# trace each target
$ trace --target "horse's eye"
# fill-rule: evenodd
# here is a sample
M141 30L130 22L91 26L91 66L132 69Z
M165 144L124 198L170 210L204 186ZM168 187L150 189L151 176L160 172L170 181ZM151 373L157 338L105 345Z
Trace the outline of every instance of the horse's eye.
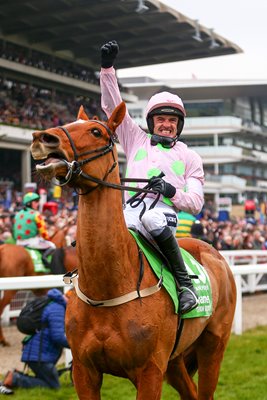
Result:
M91 133L97 138L101 137L102 135L100 130L96 128L95 128L91 130Z

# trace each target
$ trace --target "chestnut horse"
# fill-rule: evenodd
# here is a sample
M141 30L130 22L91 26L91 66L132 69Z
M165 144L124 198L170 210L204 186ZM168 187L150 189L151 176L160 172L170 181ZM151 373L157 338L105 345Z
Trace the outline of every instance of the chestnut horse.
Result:
M88 118L81 106L76 122L34 133L31 149L33 159L44 162L36 166L37 172L49 182L56 176L61 185L67 184L80 192L78 211L77 238L77 249L79 274L76 278L76 295L69 300L66 315L66 332L73 356L73 380L80 400L100 400L102 380L105 373L129 379L137 388L137 400L160 400L164 377L180 394L182 399L187 400L195 399L208 400L213 398L218 380L220 367L230 333L235 308L236 292L233 276L223 257L208 244L196 239L179 240L180 246L187 250L205 267L210 278L212 289L213 307L212 316L185 320L180 339L177 344L177 329L179 316L174 313L172 301L163 287L154 294L143 297L143 293L156 286L158 280L145 259L143 277L140 289L142 299L138 299L137 286L139 279L139 255L136 243L125 224L121 194L117 189L121 187L116 147L114 141L115 130L123 119L126 111L125 104L120 103L106 122ZM188 348L198 372L198 389L188 372L183 355ZM120 302L127 297L124 304L114 305L111 301ZM128 294L135 299L128 301Z
M29 253L24 247L14 244L2 244L0 247L0 277L8 277L27 276L40 275L40 273L35 273L33 262ZM63 248L64 253L63 262L66 271L70 271L77 266L77 262L76 249L71 246L65 247L66 245L65 231L63 230L58 230L51 236L50 240L55 244L57 248ZM17 290L6 290L2 292L4 297L0 297L0 318L5 308L16 294ZM5 346L9 346L9 342L5 339L0 321L0 345ZM33 291L37 294L43 294L43 292ZM0 293L1 295L1 288Z

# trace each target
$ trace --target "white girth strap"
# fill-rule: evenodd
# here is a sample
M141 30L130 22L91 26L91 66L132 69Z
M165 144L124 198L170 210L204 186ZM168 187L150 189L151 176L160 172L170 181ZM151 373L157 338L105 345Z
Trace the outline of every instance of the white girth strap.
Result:
M149 296L157 292L161 289L162 285L163 277L161 276L157 284L149 288L143 289L138 292L137 290L121 296L117 297L113 299L98 301L90 299L82 293L79 287L78 282L78 272L77 268L74 272L69 272L63 276L63 280L65 284L73 284L77 295L81 300L90 305L100 307L108 307L120 305L133 300L137 298L141 298Z

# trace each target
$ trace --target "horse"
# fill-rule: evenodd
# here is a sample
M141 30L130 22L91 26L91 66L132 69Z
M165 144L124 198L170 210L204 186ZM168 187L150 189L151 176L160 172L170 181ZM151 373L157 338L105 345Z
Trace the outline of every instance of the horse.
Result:
M23 247L15 244L2 244L0 247L0 277L9 277L26 276L43 275L43 273L36 273L35 271L33 262L31 257L27 250ZM50 239L56 246L59 249L63 252L63 264L66 271L71 271L77 264L76 249L71 246L66 246L65 230L59 229L52 234ZM0 298L0 318L5 308L9 304L18 290L5 290L3 293L3 297ZM5 346L9 346L10 344L5 338L3 332L2 327L0 322L0 345ZM32 291L37 295L43 294L45 290L37 290Z
M236 290L233 275L224 258L208 244L196 239L179 239L179 245L190 253L203 265L210 279L212 290L212 314L208 317L185 319L182 331L178 336L180 316L174 312L172 301L166 290L157 284L158 279L148 264L147 259L143 259L143 277L138 291L140 253L134 238L127 227L124 219L117 151L114 139L116 129L124 118L126 108L123 102L115 108L107 121L100 120L96 117L90 119L81 105L76 121L33 133L31 152L36 164L36 172L49 183L55 177L62 186L67 185L75 189L79 194L77 226L77 241L78 275L73 272L71 280L75 285L76 294L69 300L66 312L66 333L73 357L73 380L79 399L100 400L103 374L108 374L129 379L136 386L138 400L160 400L163 381L167 380L179 393L183 400L212 400L216 389L220 367L228 340L230 336L236 301ZM198 388L190 374L198 370Z

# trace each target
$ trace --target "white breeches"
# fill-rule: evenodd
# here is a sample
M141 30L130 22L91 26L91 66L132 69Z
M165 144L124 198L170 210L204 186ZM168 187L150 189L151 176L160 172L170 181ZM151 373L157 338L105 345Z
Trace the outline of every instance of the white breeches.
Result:
M16 244L19 245L26 247L26 246L35 249L44 250L50 248L56 248L55 244L52 242L44 239L40 237L35 237L31 238L18 240L17 239Z
M151 236L156 236L160 234L166 226L169 226L175 236L177 224L177 217L176 213L173 208L161 202L158 202L154 209L149 210L149 206L153 201L153 199L145 199L146 205L146 210L140 221L139 216L143 208L143 204L142 204L135 208L130 207L128 204L124 210L124 214L127 226L130 228L134 228L140 231L146 237L151 240Z

